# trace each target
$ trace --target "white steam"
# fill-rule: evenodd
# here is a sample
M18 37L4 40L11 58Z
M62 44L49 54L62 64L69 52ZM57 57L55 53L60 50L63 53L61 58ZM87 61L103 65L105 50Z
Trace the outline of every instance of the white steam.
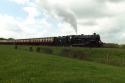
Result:
M54 16L54 13L58 18L59 16L58 20L64 19L62 20L67 23L68 23L72 26L76 33L77 35L77 21L74 14L68 9L64 7L63 7L58 3L49 3L49 0L39 0L38 2L39 6L41 9L45 9L47 12L53 16Z

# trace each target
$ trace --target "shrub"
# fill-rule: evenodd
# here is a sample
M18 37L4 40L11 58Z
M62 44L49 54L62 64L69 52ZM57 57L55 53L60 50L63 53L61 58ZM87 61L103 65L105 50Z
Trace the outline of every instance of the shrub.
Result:
M52 54L53 52L54 51L50 48L48 48L36 47L36 52L43 53Z
M33 48L31 47L29 47L29 51L32 52L33 50Z
M71 52L72 54L71 49L67 48L64 48L63 50L62 48L61 55L66 56L70 56Z
M124 43L123 45L120 45L120 48L125 48L125 47Z
M68 57L74 58L83 59L87 57L87 56L83 51L79 50L75 50L68 48L64 48L61 53L61 55Z
M18 48L18 46L16 44L14 48L17 50Z
M120 46L120 45L113 43L105 43L104 42L103 47L108 48L119 48Z
M52 54L53 52L54 51L50 48L41 48L37 50L41 50L39 51L42 52L49 54Z
M40 47L37 47L36 50L36 52L40 52Z

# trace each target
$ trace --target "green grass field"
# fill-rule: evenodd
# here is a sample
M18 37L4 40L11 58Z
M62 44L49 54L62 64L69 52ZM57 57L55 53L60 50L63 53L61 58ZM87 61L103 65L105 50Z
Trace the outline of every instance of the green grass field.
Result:
M125 57L125 49L119 49L107 48L109 49L103 48L74 48L54 47L40 47L44 49L45 48L50 49L53 51L50 53L48 53L44 51L38 52L35 51L31 52L28 51L28 47L20 47L18 50L14 49L14 46L0 46L0 83L125 83L125 79L124 81L125 75L125 67L124 61ZM67 51L67 53L63 53L63 51L62 50L66 49L70 49L71 53L73 52L74 53L83 54L86 56L82 58L82 60L78 58L77 59L73 58L68 58L71 57ZM63 57L61 56L66 56L67 55L70 57ZM33 47L34 51L36 47Z

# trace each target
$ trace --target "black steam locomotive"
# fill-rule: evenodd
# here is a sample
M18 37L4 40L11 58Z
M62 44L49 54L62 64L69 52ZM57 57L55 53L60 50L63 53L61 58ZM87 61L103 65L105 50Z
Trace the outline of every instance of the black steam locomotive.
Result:
M98 34L94 33L93 35L82 35L84 34L80 35L72 35L66 36L52 37L38 38L24 39L14 39L4 40L0 40L0 44L6 44L21 45L41 45L45 46L43 45L47 46L45 45L52 46L73 46L88 47L101 47L102 45L102 41L101 43L100 36Z

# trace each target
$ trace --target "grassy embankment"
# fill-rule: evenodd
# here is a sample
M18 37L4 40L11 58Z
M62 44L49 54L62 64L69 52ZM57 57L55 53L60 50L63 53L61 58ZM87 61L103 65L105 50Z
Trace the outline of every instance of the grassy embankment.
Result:
M46 47L38 47L39 49L39 53L43 53L53 55L63 56L73 58L84 60L89 61L100 63L111 65L118 66L125 66L125 49L119 48L80 48L76 47L78 48L74 47L48 47L44 46ZM18 49L26 51L29 51L30 46L19 46L19 48ZM32 47L32 51L36 51L35 52L37 51L37 47L33 46L30 47Z
M41 53L39 53L35 51L31 52L22 50L21 49L24 49L24 46L23 48L15 50L13 46L0 46L0 83L119 83L125 83L125 79L124 81L125 76L124 57L125 54L124 49L107 49L95 48L91 49L87 48L62 48L52 47L54 48L46 47L42 47L42 49ZM63 57L60 56L65 56L67 55L70 57L74 57L82 59L82 60L75 59L71 58ZM85 57L76 57L77 53L78 55L80 54ZM28 50L26 46L25 49L26 50ZM49 48L49 52L48 50Z

